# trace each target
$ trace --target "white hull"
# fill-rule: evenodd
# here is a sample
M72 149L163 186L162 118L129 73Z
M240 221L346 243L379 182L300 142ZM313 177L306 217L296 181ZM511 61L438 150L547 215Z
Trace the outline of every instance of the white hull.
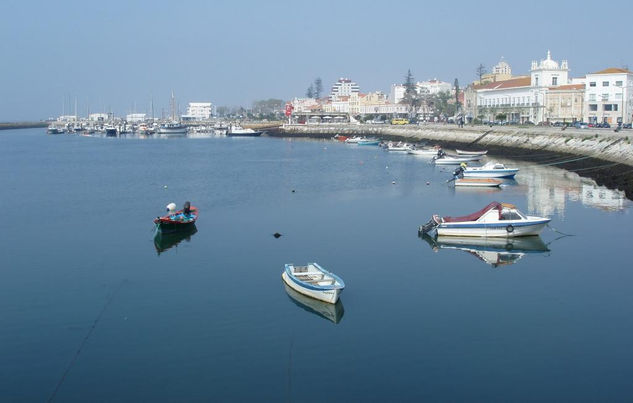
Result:
M539 235L549 221L536 224L530 224L526 225L524 221L509 220L494 226L478 227L458 227L446 223L440 224L437 228L437 234L440 236L452 236L475 237L515 237L535 235ZM510 231L508 226L512 226Z
M466 178L510 178L515 176L519 169L509 169L507 170L498 170L476 171L471 171L467 170L462 174Z
M499 181L472 181L460 179L456 179L458 180L455 180L455 186L468 187L499 187L501 182Z
M178 128L170 128L162 127L158 129L158 134L159 134L165 137L185 137L187 134L187 129L186 127Z
M419 149L415 150L408 150L408 154L423 156L430 156L428 157L436 156L438 152L439 151L431 149L429 150L422 149Z
M312 290L302 287L290 279L285 270L282 274L282 278L285 284L297 292L312 298L325 302L334 304L338 301L340 294L342 290L338 289L320 291Z
M487 150L483 151L467 151L456 149L456 153L459 155L470 156L481 156L486 155L488 151Z
M433 161L437 165L458 165L463 162L477 161L480 158L476 157L453 158L452 158L448 157L449 158L440 158Z

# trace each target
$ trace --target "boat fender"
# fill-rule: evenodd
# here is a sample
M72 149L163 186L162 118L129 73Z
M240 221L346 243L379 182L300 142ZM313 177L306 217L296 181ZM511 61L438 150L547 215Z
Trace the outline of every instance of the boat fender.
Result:
M514 230L514 228L512 224L510 224L506 226L506 229L507 233L512 233Z

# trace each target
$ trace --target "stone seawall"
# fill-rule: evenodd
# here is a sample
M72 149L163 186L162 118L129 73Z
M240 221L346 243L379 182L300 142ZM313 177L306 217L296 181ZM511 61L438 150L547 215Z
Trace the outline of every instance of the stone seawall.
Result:
M337 134L349 136L356 135L375 136L383 139L400 140L412 142L423 141L437 142L441 144L456 144L478 149L491 148L507 148L577 155L633 166L633 130L623 130L617 133L610 129L565 129L545 127L524 128L497 126L468 126L461 128L451 125L404 126L343 124L339 125L286 125L271 135L292 137L297 136L329 138Z

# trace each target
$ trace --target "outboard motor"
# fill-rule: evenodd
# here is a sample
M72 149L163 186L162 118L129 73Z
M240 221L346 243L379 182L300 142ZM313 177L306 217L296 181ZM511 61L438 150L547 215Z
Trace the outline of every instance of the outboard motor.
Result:
M191 206L189 201L186 201L184 204L183 210L183 214L188 215L191 213Z
M418 230L418 235L427 234L437 227L440 224L433 218L431 218L431 220L425 224L420 226Z

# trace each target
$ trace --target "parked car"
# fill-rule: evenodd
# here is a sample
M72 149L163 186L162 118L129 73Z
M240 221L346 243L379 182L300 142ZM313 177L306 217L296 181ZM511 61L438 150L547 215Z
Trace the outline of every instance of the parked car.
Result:
M626 123L622 125L622 128L625 129L629 129L633 128L633 124L631 123Z
M391 120L391 124L394 125L404 125L409 124L409 120L404 118L395 118Z
M583 122L575 122L574 125L575 128L580 129L585 129L589 127L589 125L587 123Z

